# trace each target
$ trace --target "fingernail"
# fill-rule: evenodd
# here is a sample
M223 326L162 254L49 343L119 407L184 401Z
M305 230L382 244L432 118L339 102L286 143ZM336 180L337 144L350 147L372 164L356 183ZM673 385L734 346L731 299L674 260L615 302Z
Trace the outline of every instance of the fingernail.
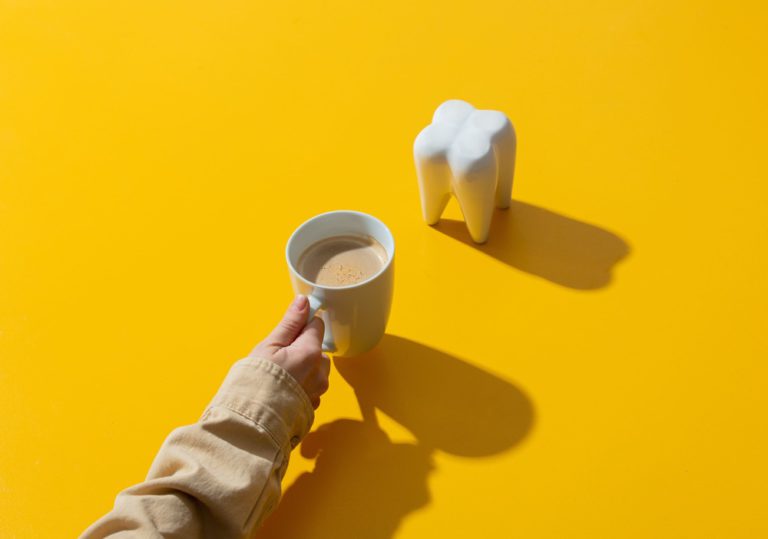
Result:
M303 310L305 306L306 302L306 296L302 295L297 295L293 301L291 305L292 309L299 312Z

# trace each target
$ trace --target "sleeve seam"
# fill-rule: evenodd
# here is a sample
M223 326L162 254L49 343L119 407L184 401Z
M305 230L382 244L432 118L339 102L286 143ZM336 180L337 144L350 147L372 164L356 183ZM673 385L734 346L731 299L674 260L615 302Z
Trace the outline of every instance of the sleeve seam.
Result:
M206 411L205 416L208 416L208 411L215 407L218 407L226 409L246 419L261 431L268 435L277 450L282 452L284 448L275 435L267 426L252 417L244 411L238 408L225 403L211 405Z
M293 376L286 370L275 362L259 357L250 357L248 361L240 364L240 366L266 370L290 386L294 393L297 395L304 405L306 410L311 416L313 411L312 405L309 397L305 390Z

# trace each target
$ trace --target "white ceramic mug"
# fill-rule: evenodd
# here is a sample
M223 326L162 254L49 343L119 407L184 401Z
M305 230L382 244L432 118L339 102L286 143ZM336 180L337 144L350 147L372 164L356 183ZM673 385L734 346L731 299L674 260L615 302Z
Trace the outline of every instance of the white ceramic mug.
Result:
M317 313L321 316L325 324L323 350L338 356L348 357L363 353L374 347L384 334L391 307L393 292L395 244L391 232L379 219L364 213L348 210L341 210L320 214L305 222L296 229L286 244L286 258L294 290L298 294L303 294L309 297L311 310L310 317ZM302 253L315 242L331 237L344 235L368 235L377 240L386 250L387 261L379 272L365 281L351 285L339 287L330 287L319 285L304 278L297 270L297 263Z

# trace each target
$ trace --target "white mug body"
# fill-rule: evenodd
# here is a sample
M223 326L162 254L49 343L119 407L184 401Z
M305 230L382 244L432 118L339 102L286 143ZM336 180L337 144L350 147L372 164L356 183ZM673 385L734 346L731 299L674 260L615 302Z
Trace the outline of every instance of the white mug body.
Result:
M362 354L375 346L384 334L389 316L393 296L395 243L392 234L383 222L365 213L349 210L338 210L317 215L300 225L291 236L286 246L286 258L294 291L309 297L313 313L317 309L325 324L323 349L336 355L346 357ZM379 272L361 283L340 287L323 286L312 282L302 276L297 270L298 259L309 246L323 239L344 235L368 235L377 240L384 248L387 254L387 261Z

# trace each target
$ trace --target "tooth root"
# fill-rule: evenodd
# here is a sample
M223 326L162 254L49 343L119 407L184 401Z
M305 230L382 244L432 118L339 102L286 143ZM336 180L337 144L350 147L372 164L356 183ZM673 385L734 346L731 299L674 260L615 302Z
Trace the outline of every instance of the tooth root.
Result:
M448 152L448 159L453 178L452 184L471 237L477 243L483 243L488 240L497 186L497 166L493 146L487 136L473 128L463 129Z
M419 185L423 217L427 224L434 225L438 223L451 195L450 178L450 170L444 158L440 159L423 158L417 160L417 172L419 179Z
M514 174L516 151L516 136L514 127L505 115L499 111L485 110L479 110L472 113L468 120L469 125L486 133L491 139L496 157L498 173L497 188L495 199L496 207L501 208L506 208L510 207Z
M417 172L423 216L427 224L433 225L438 222L451 196L451 172L447 160L447 151L456 129L441 125L432 124L423 129L417 137L414 143L414 156Z

